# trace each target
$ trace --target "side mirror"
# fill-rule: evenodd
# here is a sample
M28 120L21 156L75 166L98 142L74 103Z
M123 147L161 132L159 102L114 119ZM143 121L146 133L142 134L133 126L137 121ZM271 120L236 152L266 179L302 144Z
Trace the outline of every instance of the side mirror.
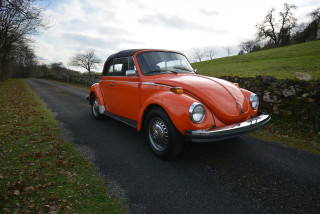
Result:
M198 73L198 69L194 69L194 71L197 75Z
M126 76L136 76L136 71L134 70L128 70L125 72Z

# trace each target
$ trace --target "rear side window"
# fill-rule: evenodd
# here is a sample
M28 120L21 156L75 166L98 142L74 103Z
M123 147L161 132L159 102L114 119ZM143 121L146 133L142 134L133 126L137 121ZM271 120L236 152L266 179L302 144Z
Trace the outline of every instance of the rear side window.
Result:
M113 61L112 60L108 62L104 67L103 72L103 76L106 76L108 74L113 73Z
M126 76L126 71L129 70L136 70L136 67L134 61L132 57L123 57L121 58L116 58L107 63L105 67L103 73L104 76Z

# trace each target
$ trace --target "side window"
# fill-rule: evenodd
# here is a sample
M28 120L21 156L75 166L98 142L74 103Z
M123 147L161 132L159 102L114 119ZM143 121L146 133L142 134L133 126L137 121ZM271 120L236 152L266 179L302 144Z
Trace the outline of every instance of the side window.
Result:
M109 61L104 67L103 71L103 75L106 76L106 75L111 76L113 72L113 60Z
M127 70L128 66L128 58L117 58L115 59L114 60L114 70L115 76L125 76L125 71Z
M126 71L129 70L135 70L136 72L136 67L134 61L132 57L124 57L122 58L116 58L112 61L107 64L104 69L103 75L110 76L126 76Z

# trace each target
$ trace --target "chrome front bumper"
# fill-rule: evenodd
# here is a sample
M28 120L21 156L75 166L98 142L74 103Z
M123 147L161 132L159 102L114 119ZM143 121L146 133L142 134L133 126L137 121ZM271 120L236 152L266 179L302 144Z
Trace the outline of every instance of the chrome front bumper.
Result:
M265 125L271 120L271 116L267 114L262 114L258 116L258 117L250 119L244 122L239 123L217 128L213 128L198 130L186 130L185 135L186 139L193 142L211 142L216 141L223 140L235 137L242 134L248 133L260 128Z

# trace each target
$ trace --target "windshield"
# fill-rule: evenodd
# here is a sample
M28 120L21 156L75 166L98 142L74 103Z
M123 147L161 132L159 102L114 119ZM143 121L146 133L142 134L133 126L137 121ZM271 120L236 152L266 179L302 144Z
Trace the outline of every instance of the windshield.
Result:
M182 55L177 53L167 52L145 52L140 54L137 57L140 67L141 70L144 75L155 75L167 73L190 73L194 71L185 56Z

